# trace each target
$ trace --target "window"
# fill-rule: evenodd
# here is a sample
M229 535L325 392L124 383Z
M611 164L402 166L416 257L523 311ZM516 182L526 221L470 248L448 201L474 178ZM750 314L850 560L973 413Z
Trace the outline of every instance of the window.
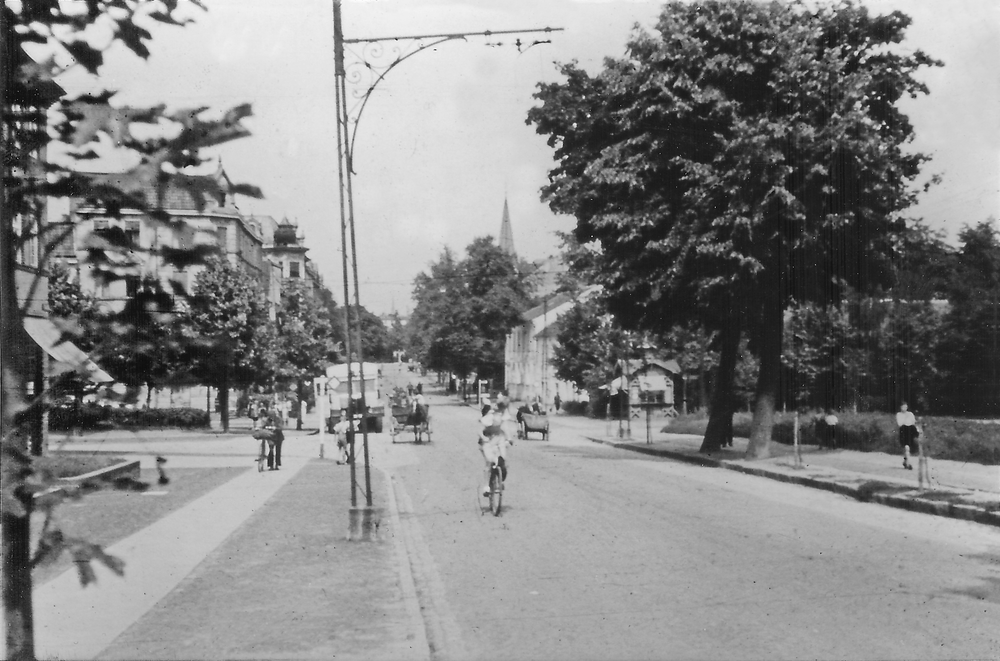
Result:
M289 261L289 278L300 278L300 263L296 261Z
M221 251L228 254L228 227L218 227L216 230L217 244Z

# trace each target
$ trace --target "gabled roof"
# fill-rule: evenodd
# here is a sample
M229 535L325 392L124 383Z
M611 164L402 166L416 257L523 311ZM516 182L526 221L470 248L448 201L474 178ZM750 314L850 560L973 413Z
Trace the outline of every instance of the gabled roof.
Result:
M580 301L585 300L594 293L599 290L599 286L590 286L576 294L565 292L559 293L544 299L542 303L531 308L522 313L522 319L525 321L530 321L547 314L552 313L553 310L566 303L575 300Z
M646 361L635 370L635 372L641 371L644 367L653 366L659 367L669 372L677 374L681 373L681 368L675 359L664 360L656 359L651 359Z
M570 293L563 292L544 300L542 303L522 313L522 319L526 321L531 321L536 318L540 317L550 312L557 307L567 302L571 301L574 297Z

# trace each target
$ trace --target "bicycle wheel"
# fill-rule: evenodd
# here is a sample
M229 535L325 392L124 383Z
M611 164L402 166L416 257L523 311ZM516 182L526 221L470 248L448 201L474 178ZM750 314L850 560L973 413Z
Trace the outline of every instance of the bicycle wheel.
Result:
M500 471L499 467L494 466L490 475L490 493L489 497L490 511L496 516L500 515L502 504L502 497L503 483L501 479Z

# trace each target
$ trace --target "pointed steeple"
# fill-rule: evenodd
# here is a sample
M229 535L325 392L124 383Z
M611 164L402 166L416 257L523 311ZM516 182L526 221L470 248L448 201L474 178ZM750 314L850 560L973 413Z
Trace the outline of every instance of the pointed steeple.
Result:
M505 197L502 219L502 224L499 236L499 247L504 251L512 256L516 255L514 246L513 235L510 220L507 200Z

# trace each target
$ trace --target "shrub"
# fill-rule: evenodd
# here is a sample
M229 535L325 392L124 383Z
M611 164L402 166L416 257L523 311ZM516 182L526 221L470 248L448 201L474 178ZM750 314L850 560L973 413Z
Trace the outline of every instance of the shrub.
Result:
M75 428L90 430L111 426L111 408L90 403L81 405L78 410L74 405L62 405L54 407L49 411L49 429L55 431L69 431Z
M988 465L1000 465L1000 425L965 419L937 417L921 417L919 422L923 428L922 439L925 455L932 458L978 463ZM838 412L837 447L867 452L901 453L898 443L898 431L893 414L860 412ZM708 420L704 414L681 415L663 428L664 432L704 435ZM771 439L779 443L792 445L794 435L794 413L777 413ZM800 414L799 443L805 445L819 445L816 422L822 414L818 411ZM735 413L733 423L734 437L749 437L752 415L745 413Z
M111 421L115 426L125 428L157 428L172 427L188 429L210 427L210 417L208 412L199 409L187 408L151 409L111 409Z
M571 401L569 402L563 402L561 406L564 413L568 415L575 415L582 416L588 414L589 402Z

